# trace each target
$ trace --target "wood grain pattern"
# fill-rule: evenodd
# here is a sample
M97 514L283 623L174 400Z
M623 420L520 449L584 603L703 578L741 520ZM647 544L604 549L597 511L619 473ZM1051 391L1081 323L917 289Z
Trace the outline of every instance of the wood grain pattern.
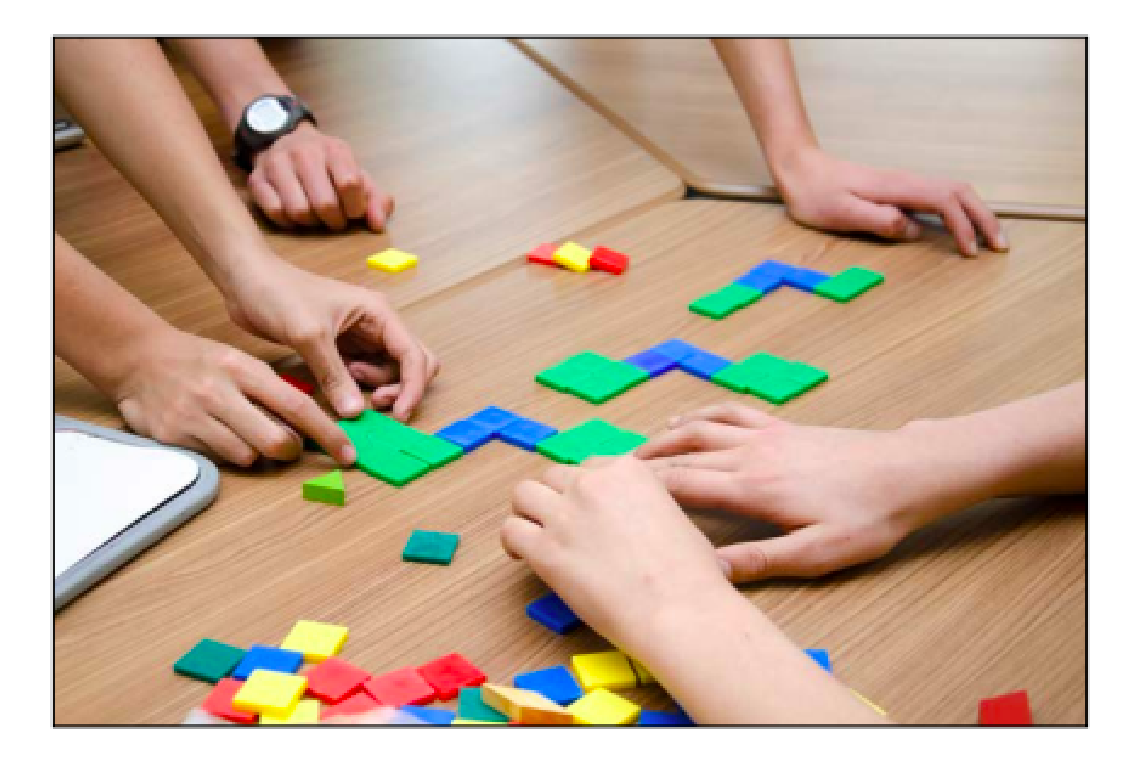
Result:
M429 431L492 402L562 428L595 415L642 433L656 433L672 413L730 398L729 392L681 373L670 373L598 408L534 384L535 372L582 348L620 357L674 335L735 359L760 349L825 367L831 381L775 412L788 420L887 429L915 417L965 413L1067 383L1085 375L1085 226L1035 221L1009 222L1012 253L973 260L956 258L946 237L931 235L919 243L888 245L824 236L795 226L774 205L688 201L667 204L586 236L634 255L630 273L578 275L517 262L504 263L409 305L405 316L446 364L414 424ZM175 723L207 693L203 685L172 675L171 663L203 635L243 645L276 641L301 617L345 623L353 630L345 656L374 672L417 663L451 650L464 652L498 681L605 645L591 631L555 638L524 617L523 605L544 589L525 568L503 556L497 537L513 483L546 467L542 457L494 443L399 490L355 472L348 473L348 506L337 509L301 501L301 482L330 466L314 453L298 464L250 472L226 471L217 504L56 616L54 717L58 723ZM1038 723L1085 722L1085 511L1081 499L989 502L920 533L875 566L811 582L772 582L743 589L801 645L830 648L841 678L907 723L974 723L978 698L1018 688L1029 689ZM860 263L886 273L887 283L847 306L785 289L719 323L688 313L687 301L726 282L769 255L831 272ZM413 527L459 531L463 539L456 562L447 568L402 564L398 555ZM718 544L765 534L764 528L713 514L697 514L698 523ZM80 417L110 423L116 419L77 383L57 384L58 399L83 408ZM648 706L665 705L666 697L651 689L638 697Z
M805 100L818 137L825 148L853 161L967 180L1002 214L1043 213L1052 217L1078 217L1085 204L1085 42L1081 40L1024 40L796 39L792 44ZM623 127L696 188L707 193L777 198L759 147L734 90L709 41L702 39L527 39L523 47Z
M398 307L524 254L541 242L557 240L654 203L680 198L681 181L536 67L513 46L502 40L300 40L268 42L268 53L293 89L309 103L326 130L349 141L362 165L398 201L388 234L268 233L273 248L295 264L324 275L383 290ZM266 357L277 351L238 331L229 321L219 294L146 204L89 142L83 148L55 156L55 212L57 229L80 250L169 321L186 330L235 344ZM365 266L365 257L392 244L421 256L417 270L389 276ZM185 71L181 75L222 157L230 153L230 137L200 88ZM239 173L232 169L236 185L245 189Z

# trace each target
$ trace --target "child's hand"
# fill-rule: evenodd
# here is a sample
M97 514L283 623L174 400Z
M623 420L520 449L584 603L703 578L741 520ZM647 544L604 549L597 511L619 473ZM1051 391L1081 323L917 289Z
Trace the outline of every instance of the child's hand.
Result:
M334 409L343 417L358 416L365 408L358 382L372 389L372 403L377 409L392 405L393 415L402 420L408 419L439 369L439 362L408 330L381 293L309 273L273 258L264 271L249 271L228 296L228 308L236 323L253 334L294 348L305 360Z
M770 522L788 533L771 539L722 547L717 552L730 578L737 583L779 576L814 577L883 556L912 530L903 509L905 481L900 477L904 456L894 434L789 424L757 410L733 404L708 407L670 421L671 430L636 450L635 456L649 462L672 495L685 507L721 509Z
M253 198L269 219L282 228L323 225L332 230L344 230L350 221L364 218L371 230L381 233L393 208L393 198L380 192L368 172L361 168L348 144L341 139L325 134L308 122L301 122L296 129L256 155L248 183Z
M137 432L163 442L216 455L241 467L253 464L260 454L271 459L290 460L299 457L302 443L292 427L314 439L333 457L346 465L353 462L356 454L344 432L325 414L313 400L281 379L267 364L231 347L167 327L137 342L130 353L124 353L124 377L111 392L129 426Z
M675 611L701 608L716 594L726 594L730 591L709 541L688 519L645 464L629 457L593 460L581 468L559 466L549 469L540 481L522 482L513 493L513 515L502 528L502 544L511 556L522 559L598 633L635 656L645 651L642 641L650 629L640 623Z
M914 239L920 235L920 226L909 217L911 212L935 213L941 216L963 255L977 255L979 234L993 251L1007 250L1006 239L995 216L969 185L940 178L929 178L905 172L872 168L850 163L829 155L818 148L805 148L776 165L777 181L790 214L797 222L826 231L871 233L889 239Z

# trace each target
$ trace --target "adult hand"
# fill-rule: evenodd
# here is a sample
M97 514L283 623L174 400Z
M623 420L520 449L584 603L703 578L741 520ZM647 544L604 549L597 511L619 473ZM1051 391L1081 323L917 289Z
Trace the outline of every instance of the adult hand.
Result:
M883 556L913 529L906 512L903 474L905 455L894 434L790 424L757 410L732 403L707 407L670 421L670 430L635 451L635 457L647 461L675 499L685 507L720 509L769 522L782 528L787 534L774 538L722 547L716 551L729 578L737 583L781 576L814 577Z
M372 231L381 232L394 208L394 200L390 195L380 192L372 178L357 162L348 144L341 139L324 134L312 124L304 121L292 132L280 138L268 148L256 154L248 185L255 201L268 218L281 228L289 229L296 225L315 226L320 223L335 231L344 230L350 221L364 218Z
M281 379L267 364L229 346L170 328L165 328L134 342L133 352L122 355L130 365L111 393L131 429L160 441L215 455L241 467L250 465L261 455L277 461L298 458L303 444L293 428L316 440L330 455L344 464L353 463L356 454L345 433L314 401Z
M711 544L680 509L646 465L628 457L594 459L581 468L559 466L548 469L540 481L527 480L514 489L513 514L504 524L501 535L504 548L512 557L522 559L596 631L634 655L643 654L642 639L650 629L634 611L653 617L701 607L715 594L726 594L731 590L720 569Z
M906 172L873 168L851 163L834 157L813 146L795 153L777 165L777 181L791 217L802 224L827 231L868 233L894 240L918 238L921 228L910 216L915 212L939 214L954 238L961 253L970 257L978 254L978 236L994 251L1006 251L1008 244L997 219L970 185L941 178L930 178Z
M275 259L258 271L248 271L226 294L232 320L249 332L295 349L307 364L333 407L343 417L358 416L365 408L358 382L373 390L371 400L376 409L391 406L393 415L401 421L409 418L439 369L438 359L411 334L382 294L362 287L315 275Z

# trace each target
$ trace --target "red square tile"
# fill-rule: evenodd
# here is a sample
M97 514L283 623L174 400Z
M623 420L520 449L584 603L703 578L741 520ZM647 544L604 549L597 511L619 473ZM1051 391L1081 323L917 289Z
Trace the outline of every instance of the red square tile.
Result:
M545 243L535 248L527 254L527 261L553 267L558 267L553 255L557 248L557 245L550 243Z
M598 246L592 252L590 258L590 265L591 269L606 271L615 274L621 274L625 272L628 266L629 256L602 246Z
M1032 725L1032 716L1028 696L1025 690L1023 690L981 700L979 706L979 725Z
M363 685L363 689L376 699L380 704L397 708L411 704L422 705L433 701L437 694L435 689L414 669L401 669L373 677Z
M441 700L448 700L456 698L461 687L476 687L487 681L486 675L458 653L452 653L419 667L417 671L434 689Z
M308 693L329 704L335 704L346 698L371 677L370 673L340 659L328 658L310 670L305 675L308 681Z
M320 711L320 719L324 721L330 718L342 715L355 715L378 708L379 704L373 697L363 691L357 691L339 703L324 707Z
M282 379L307 395L314 395L316 389L315 385L301 379L285 374L280 374Z
M235 709L232 705L233 697L243 685L244 681L233 678L227 677L219 680L205 700L201 708L210 714L237 723L245 724L254 723L258 717L256 713Z

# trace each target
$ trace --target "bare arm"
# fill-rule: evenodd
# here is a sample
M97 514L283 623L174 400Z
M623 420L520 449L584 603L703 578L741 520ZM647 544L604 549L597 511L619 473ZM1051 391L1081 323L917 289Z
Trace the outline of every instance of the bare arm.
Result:
M792 217L805 225L830 231L871 233L890 239L911 239L920 236L920 227L909 217L914 211L940 214L964 255L978 254L977 235L982 235L991 249L1004 250L1008 247L997 220L970 185L950 180L927 178L900 171L874 169L835 158L819 147L804 105L789 44L784 39L714 39L714 44L745 108L771 172Z
M206 38L167 38L165 44L178 52L207 91L220 112L229 131L233 132L245 107L257 97L267 94L281 95L292 92L268 60L258 43L252 39Z

